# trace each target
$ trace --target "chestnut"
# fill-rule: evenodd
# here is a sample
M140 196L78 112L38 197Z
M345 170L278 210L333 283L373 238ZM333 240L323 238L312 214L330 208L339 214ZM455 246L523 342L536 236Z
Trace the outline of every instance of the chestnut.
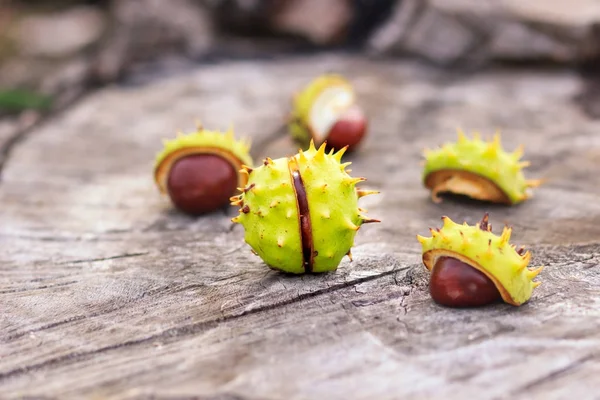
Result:
M247 182L249 165L253 162L248 154L249 146L246 142L234 140L231 130L226 134L204 130L200 126L198 131L187 135L179 135L176 139L165 142L165 148L158 154L154 172L155 180L161 192L167 194L175 208L187 214L198 215L214 211L229 204L229 200L238 187L244 187Z
M206 154L197 154L184 157L176 161L171 168L167 182L168 194L176 208L188 214L201 214L212 211L229 203L229 199L236 190L238 181L237 173L233 166L226 160L218 155Z
M355 150L367 133L368 119L363 110L356 102L356 95L352 86L344 77L336 74L327 74L318 77L311 82L300 92L295 96L293 108L289 122L289 131L296 141L306 147L311 139L317 147L324 143L331 149L338 150L345 148L349 151Z
M422 257L425 267L431 272L430 281L430 293L434 301L442 305L453 307L474 307L489 304L501 299L506 303L518 306L528 301L533 291L541 283L532 281L541 272L542 267L531 269L527 268L532 254L522 248L517 249L509 243L512 229L506 226L500 236L492 234L488 213L477 225L457 224L447 217L443 217L443 227L438 229L430 228L431 237L416 236L422 247Z
M361 141L367 130L367 120L365 114L359 106L355 105L350 108L340 115L329 131L329 133L326 138L327 146L335 149L339 149L348 146L348 151L353 151Z
M433 300L442 305L453 307L475 307L489 304L501 300L501 295L493 282L486 275L469 265L455 258L445 256L439 258L436 262L431 272L429 288Z

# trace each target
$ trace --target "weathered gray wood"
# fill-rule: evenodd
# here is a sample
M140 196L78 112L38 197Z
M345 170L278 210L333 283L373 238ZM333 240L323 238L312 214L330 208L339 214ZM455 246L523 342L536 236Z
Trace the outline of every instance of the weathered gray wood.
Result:
M0 187L0 397L33 396L107 398L198 396L203 398L286 399L323 398L389 399L400 398L594 398L600 391L600 179L600 122L589 120L572 101L582 84L571 72L493 71L457 78L418 65L326 56L259 63L249 62L203 67L187 75L170 78L142 87L108 88L88 96L70 110L37 129L11 151ZM233 209L196 219L171 211L167 200L159 197L151 178L152 160L161 140L179 129L188 130L199 117L208 128L226 128L232 121L239 133L251 135L256 144L276 130L285 116L290 94L314 75L333 68L351 76L372 119L370 135L359 153L351 156L353 174L370 179L362 186L382 191L360 201L381 224L365 226L359 233L352 263L344 261L337 273L290 278L268 270L243 242L241 227L229 224ZM434 305L427 294L427 280L415 235L440 224L442 214L472 223L488 210L497 229L504 222L514 225L514 241L532 247L534 264L547 266L532 301L519 308L501 305L474 310L450 310ZM506 148L526 144L531 178L548 178L532 200L513 208L447 202L433 205L420 182L420 150L453 139L456 126L490 133L501 127ZM280 138L258 153L276 157L296 152L288 138Z
M532 0L524 2L519 0L504 0L483 2L475 0L404 0L397 3L389 18L367 39L367 46L372 52L403 55L409 53L440 65L460 64L466 66L500 60L521 62L542 60L564 64L597 58L600 50L597 44L596 26L600 18L600 9L596 0L573 0L569 2L559 2L543 0Z

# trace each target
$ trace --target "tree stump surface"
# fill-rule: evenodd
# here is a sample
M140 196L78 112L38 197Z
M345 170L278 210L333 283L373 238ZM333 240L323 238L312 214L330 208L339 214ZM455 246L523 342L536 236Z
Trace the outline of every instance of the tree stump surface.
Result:
M36 127L6 155L0 187L0 398L72 398L331 399L600 398L600 121L588 118L573 100L585 85L573 71L507 70L493 69L468 75L455 75L408 62L370 61L338 54L280 60L236 62L206 66L147 84L108 87L88 95L69 110ZM291 93L325 70L343 72L353 81L370 118L370 132L359 151L348 157L355 175L369 178L360 187L382 191L359 201L380 224L367 224L358 232L351 262L346 258L335 273L291 277L268 269L243 241L243 229L229 220L238 213L233 207L196 219L171 210L168 199L159 195L152 179L153 160L163 138L172 138L177 130L191 131L197 118L209 129L225 129L233 122L237 135L253 137L255 159L293 155L298 149L287 136L273 136L287 116ZM532 250L532 266L545 265L532 299L521 307L499 304L476 309L450 309L438 306L430 298L417 234L429 235L428 227L440 227L443 214L458 222L476 223L487 210L496 234L505 223L513 226L513 242ZM421 151L456 139L456 127L490 136L500 128L505 149L526 145L527 177L547 179L530 200L513 208L450 200L434 205L421 181Z

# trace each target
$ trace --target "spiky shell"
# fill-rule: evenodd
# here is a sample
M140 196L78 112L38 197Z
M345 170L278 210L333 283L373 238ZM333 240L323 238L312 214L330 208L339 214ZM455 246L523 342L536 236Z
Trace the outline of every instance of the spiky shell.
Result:
M457 142L444 144L441 148L434 150L424 150L425 164L423 175L424 184L432 191L432 197L435 202L439 201L437 193L447 191L467 195L477 199L510 204L516 204L525 200L530 197L529 188L537 186L542 182L538 180L525 180L522 169L528 166L529 162L519 161L524 153L522 146L512 153L505 152L500 143L500 135L496 134L491 142L486 142L480 139L479 135L475 134L473 139L469 139L459 129Z
M249 154L250 145L248 141L240 140L235 140L232 127L225 133L218 131L212 131L204 129L199 126L197 131L187 134L178 133L176 138L171 140L163 140L164 147L157 155L155 160L154 173L155 182L162 193L167 193L167 182L170 170L177 160L193 154L211 154L220 156L231 164L237 172L245 165L252 166L252 160ZM247 174L238 173L238 186L243 187L247 181Z
M363 223L377 221L366 218L358 207L358 198L378 192L357 190L356 184L366 179L350 177L345 169L350 163L340 164L344 149L326 154L324 144L317 150L311 140L309 149L305 152L301 151L293 157L273 160L267 158L261 166L248 171L249 175L248 185L239 196L232 197L232 204L240 206L240 214L231 221L244 225L245 240L269 267L290 273L319 272L336 270L344 255L349 255L356 233ZM292 171L298 171L304 186L309 212L313 249L311 270L307 272L304 261L299 206L292 176Z
M531 281L541 272L542 267L531 270L527 268L532 254L528 251L521 255L509 242L512 229L506 226L500 236L493 234L489 225L486 229L481 229L478 225L470 226L466 224L460 225L445 216L443 220L443 227L439 229L430 229L432 237L416 236L422 247L423 261L428 270L432 270L439 257L447 256L455 258L469 265L483 273L495 284L503 299L507 303L517 306L522 304L529 300L535 287L539 286L540 282ZM483 219L487 222L487 217Z
M307 146L312 139L318 147L326 140L328 132L341 114L355 104L356 97L352 85L343 77L336 74L326 74L316 78L311 82L300 92L295 95L293 103L293 110L290 117L289 128L290 134L303 146Z

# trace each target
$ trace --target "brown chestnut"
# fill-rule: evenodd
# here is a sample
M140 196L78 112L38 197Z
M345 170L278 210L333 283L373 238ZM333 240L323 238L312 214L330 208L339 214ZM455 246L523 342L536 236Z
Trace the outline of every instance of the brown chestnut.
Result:
M469 265L455 258L445 256L438 258L432 270L430 281L430 293L434 301L442 305L452 307L475 307L490 304L501 300L501 295L496 286L486 275Z
M218 155L206 154L197 154L184 157L176 161L171 168L167 182L168 193L175 207L184 212L191 214L200 214L213 211L229 203L229 199L236 191L238 176L236 171L230 163Z
M229 204L231 196L235 194L236 188L245 186L252 161L249 152L249 143L242 140L238 141L234 139L232 129L225 134L217 131L209 131L198 126L198 131L186 135L180 134L174 139L165 141L163 150L158 154L155 162L154 177L160 192L169 196L174 206L181 211L193 215L197 215L214 211Z
M339 117L330 130L326 139L327 145L338 150L348 145L348 151L354 150L366 133L367 127L367 119L360 106L354 105L343 113Z

